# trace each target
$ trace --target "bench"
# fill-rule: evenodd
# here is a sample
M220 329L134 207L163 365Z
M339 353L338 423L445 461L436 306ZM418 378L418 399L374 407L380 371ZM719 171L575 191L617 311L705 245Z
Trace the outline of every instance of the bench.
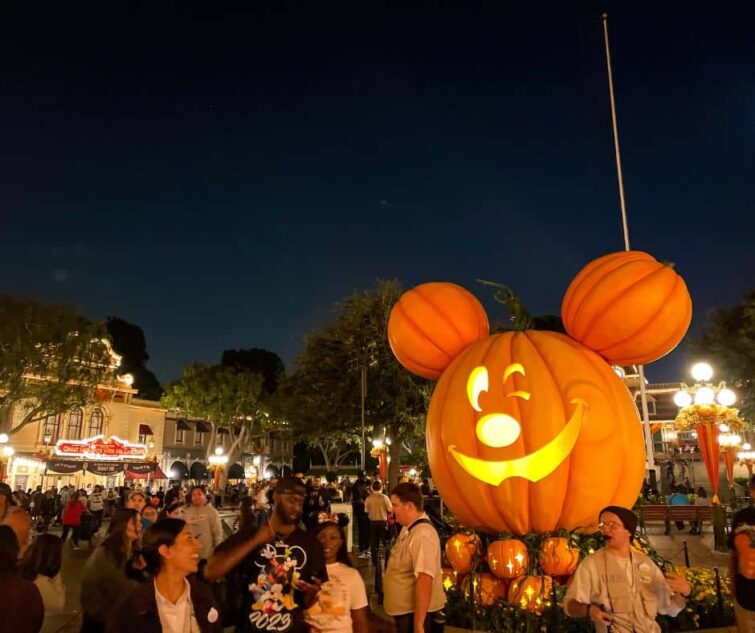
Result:
M640 507L640 524L643 531L646 531L646 523L664 523L666 528L666 535L671 534L671 521L688 521L694 525L699 527L702 522L712 522L712 510L711 506L678 505L645 505Z

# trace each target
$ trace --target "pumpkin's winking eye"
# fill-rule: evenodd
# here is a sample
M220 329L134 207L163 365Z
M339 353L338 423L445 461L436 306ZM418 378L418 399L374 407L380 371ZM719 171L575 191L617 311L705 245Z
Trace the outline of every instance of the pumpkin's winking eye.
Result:
M513 363L504 370L503 382L505 383L513 374L519 374L525 377L525 371L523 366L519 363ZM517 397L528 401L531 396L530 392L520 390L507 394L507 397Z
M479 399L480 393L488 391L489 383L488 370L483 366L479 366L472 370L467 382L467 393L470 404L477 412L483 411L479 404Z

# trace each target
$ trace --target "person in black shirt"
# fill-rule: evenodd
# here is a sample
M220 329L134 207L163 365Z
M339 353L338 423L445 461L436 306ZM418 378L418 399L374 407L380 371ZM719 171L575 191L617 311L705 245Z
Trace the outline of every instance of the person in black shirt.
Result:
M743 631L755 630L755 574L752 565L745 564L743 553L748 553L747 559L751 558L754 554L746 551L755 546L755 508L750 506L739 511L734 515L729 540L729 546L731 550L731 568L730 575L733 585L734 604L738 630ZM755 475L750 481L750 496L755 500Z
M304 521L307 531L314 532L319 524L319 517L320 513L330 514L330 503L328 493L322 486L321 476L314 476L311 488L308 484L307 489L304 506Z
M274 494L274 508L268 521L261 525L253 535L239 533L218 546L210 558L204 571L205 578L210 581L219 581L238 566L242 581L239 586L246 588L242 597L242 615L236 623L236 630L245 633L269 632L282 633L308 633L308 627L304 620L303 611L314 603L320 583L327 580L324 552L321 545L313 535L303 531L298 526L303 510L305 488L301 480L286 476L277 483ZM224 627L235 623L224 622Z

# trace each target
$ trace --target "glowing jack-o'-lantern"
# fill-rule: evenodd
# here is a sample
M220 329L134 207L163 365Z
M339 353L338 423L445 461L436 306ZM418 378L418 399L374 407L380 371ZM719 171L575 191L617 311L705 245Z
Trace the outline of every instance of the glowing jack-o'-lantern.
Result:
M546 607L550 606L552 599L553 582L550 576L528 576L520 578L514 580L509 588L508 595L508 602L535 613L541 614Z
M464 574L469 572L472 568L476 558L482 547L481 541L476 534L458 533L449 538L446 542L444 551L449 562L452 567L457 573Z
M566 538L556 537L551 537L544 540L538 555L539 562L542 569L547 575L558 577L565 577L574 573L578 564L580 552L578 548L572 547Z
M515 539L501 540L492 541L488 546L486 558L492 573L496 576L503 579L512 579L525 574L529 562L529 558L526 545L521 541Z
M426 429L428 457L433 479L446 504L463 524L487 531L519 534L581 528L593 524L601 508L612 504L630 507L638 495L644 472L644 444L637 409L624 383L601 356L573 339L560 333L525 329L490 335L480 325L480 315L467 310L443 316L466 333L477 331L477 339L469 342L443 370L429 406ZM391 325L412 318L412 308L403 296L393 310L401 310L402 321L389 320L388 335L397 358L412 358L407 368L418 373L415 367L433 364L435 372L440 367L437 353L427 351L432 345L412 347L411 339L404 339L411 349L402 349ZM423 285L411 292L423 295Z
M493 606L497 601L505 599L507 594L507 586L505 582L489 573L483 572L465 578L462 584L462 589L465 594L473 597L476 603L481 606Z

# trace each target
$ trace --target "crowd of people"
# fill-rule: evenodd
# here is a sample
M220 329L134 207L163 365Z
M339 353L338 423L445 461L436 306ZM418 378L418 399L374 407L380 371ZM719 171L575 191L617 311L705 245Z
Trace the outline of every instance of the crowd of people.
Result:
M381 481L360 476L346 484L289 476L234 490L241 510L236 528L226 539L212 493L200 486L172 486L163 496L135 487L120 490L114 509L110 510L103 540L94 547L83 567L81 582L82 633L125 633L135 630L174 633L218 633L229 626L239 633L340 633L369 631L370 607L365 582L354 563L354 556L372 556L385 538L393 541L384 578L384 612L393 618L397 633L440 633L444 626L445 593L442 584L440 539L434 520L425 510L426 489L414 483L402 481L386 494ZM565 612L571 617L592 619L598 631L658 631L655 614L677 615L684 607L692 588L682 574L660 569L650 558L629 547L637 527L637 516L627 508L608 506L598 516L606 545L581 561L564 598ZM33 509L18 505L6 484L0 484L0 591L16 606L2 625L17 633L39 633L47 615L64 608L66 593L61 574L63 546L68 535L76 548L76 520L98 511L97 491L71 491L59 516L63 536L41 532L31 539ZM737 565L737 551L733 551L734 583L738 619L750 617L752 581ZM351 502L359 546L353 554L347 548L348 516L331 512L334 502ZM751 508L736 516L734 533L754 533Z

